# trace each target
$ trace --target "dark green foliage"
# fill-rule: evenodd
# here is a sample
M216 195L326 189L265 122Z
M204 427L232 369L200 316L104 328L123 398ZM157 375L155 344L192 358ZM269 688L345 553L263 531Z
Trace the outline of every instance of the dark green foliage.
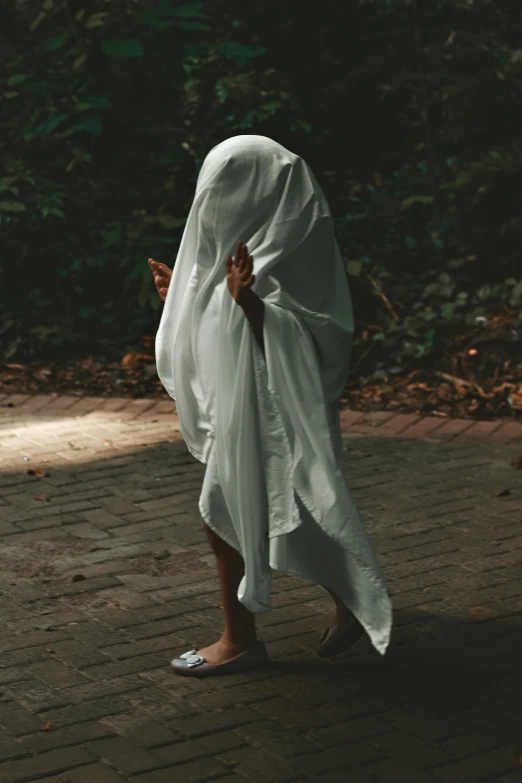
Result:
M281 0L247 4L234 0L181 1L175 0L20 0L0 5L0 276L0 342L4 359L25 354L121 351L157 327L160 305L147 264L149 256L173 265L202 161L211 147L233 134L254 133L271 136L306 159L321 182L336 219L336 230L352 287L358 325L374 324L370 371L395 373L437 354L451 328L474 328L482 315L521 305L522 185L521 97L522 89L522 11L511 0L442 0L424 3L413 0L326 0L314 9Z

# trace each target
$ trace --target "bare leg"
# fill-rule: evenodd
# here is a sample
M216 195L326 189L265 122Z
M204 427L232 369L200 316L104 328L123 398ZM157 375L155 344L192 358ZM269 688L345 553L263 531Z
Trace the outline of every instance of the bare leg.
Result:
M256 642L255 614L247 610L237 598L237 591L244 574L244 561L240 553L217 535L208 525L204 523L205 530L211 546L216 557L225 624L225 629L220 640L209 646L196 651L211 664L220 664L234 657L251 646Z

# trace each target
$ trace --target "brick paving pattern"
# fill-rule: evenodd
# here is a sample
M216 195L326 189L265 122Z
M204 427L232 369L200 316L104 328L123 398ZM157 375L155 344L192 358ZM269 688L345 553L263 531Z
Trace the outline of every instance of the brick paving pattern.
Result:
M215 565L197 508L204 468L185 449L172 401L12 395L0 397L0 597L2 632L0 640L0 782L5 783L196 783L289 782L340 783L461 783L522 780L522 679L519 672L522 641L522 473L510 463L522 454L522 423L476 422L380 413L343 412L344 470L376 545L394 604L394 628L387 656L379 657L366 638L347 653L325 662L314 655L321 631L328 623L333 606L322 588L284 574L273 573L274 611L258 616L259 635L266 642L272 661L263 670L201 680L176 676L168 667L171 657L216 640L223 629Z

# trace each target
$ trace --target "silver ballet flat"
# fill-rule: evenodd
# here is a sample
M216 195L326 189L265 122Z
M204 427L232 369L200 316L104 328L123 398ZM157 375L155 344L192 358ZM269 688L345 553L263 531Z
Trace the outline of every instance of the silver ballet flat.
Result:
M182 675L200 677L214 676L236 672L254 668L268 661L269 657L263 640L258 640L254 645L228 661L221 664L212 665L206 662L204 657L197 654L195 649L191 650L172 660L171 665L175 672Z

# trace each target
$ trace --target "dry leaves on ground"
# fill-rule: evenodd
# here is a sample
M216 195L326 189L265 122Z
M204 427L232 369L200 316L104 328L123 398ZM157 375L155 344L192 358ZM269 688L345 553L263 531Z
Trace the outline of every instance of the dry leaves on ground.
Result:
M34 467L36 468L31 468L27 470L27 474L32 475L39 479L50 476L49 472L44 468L38 467Z

